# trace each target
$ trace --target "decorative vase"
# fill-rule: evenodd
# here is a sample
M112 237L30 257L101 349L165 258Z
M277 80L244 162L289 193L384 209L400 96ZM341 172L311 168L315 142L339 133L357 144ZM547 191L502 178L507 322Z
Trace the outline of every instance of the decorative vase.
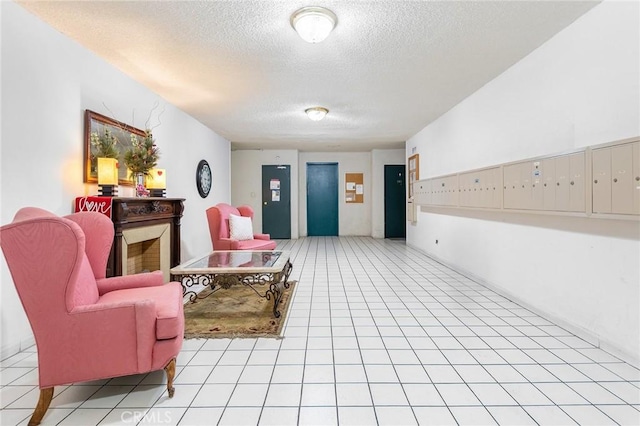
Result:
M146 190L145 185L145 177L144 173L135 173L134 176L134 182L136 194L136 197L148 197L150 193Z

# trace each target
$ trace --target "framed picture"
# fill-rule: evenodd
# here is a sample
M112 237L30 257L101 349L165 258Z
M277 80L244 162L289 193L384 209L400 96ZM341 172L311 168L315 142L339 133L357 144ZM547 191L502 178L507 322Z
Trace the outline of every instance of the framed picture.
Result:
M416 153L408 158L408 165L407 163L409 181L408 192L409 198L413 197L413 183L419 180L419 154Z
M133 182L128 177L127 169L123 159L125 151L131 147L131 133L144 138L145 132L134 127L98 113L86 109L85 115L84 148L85 167L84 172L84 183L97 183L97 159L101 149L96 142L99 140L111 139L115 153L111 153L113 158L117 158L118 162L118 177L119 185L126 185L133 186Z

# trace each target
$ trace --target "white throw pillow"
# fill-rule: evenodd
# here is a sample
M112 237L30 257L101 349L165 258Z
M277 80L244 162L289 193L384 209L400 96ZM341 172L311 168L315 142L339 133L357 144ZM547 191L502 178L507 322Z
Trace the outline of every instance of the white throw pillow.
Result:
M230 213L229 218L230 238L236 240L242 241L243 240L253 240L253 234L252 223L251 218L247 217L237 216Z

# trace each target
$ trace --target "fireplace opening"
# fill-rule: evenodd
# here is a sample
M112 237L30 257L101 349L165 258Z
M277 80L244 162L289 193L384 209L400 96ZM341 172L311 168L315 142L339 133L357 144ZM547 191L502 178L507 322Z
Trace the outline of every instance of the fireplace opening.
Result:
M169 281L170 275L170 226L166 224L164 225L156 225L124 230L122 234L122 255L123 275L128 275L159 270L163 272L165 282Z
M144 272L149 272L161 269L160 246L160 238L155 238L155 239L134 243L128 246L127 263L127 275L136 274Z

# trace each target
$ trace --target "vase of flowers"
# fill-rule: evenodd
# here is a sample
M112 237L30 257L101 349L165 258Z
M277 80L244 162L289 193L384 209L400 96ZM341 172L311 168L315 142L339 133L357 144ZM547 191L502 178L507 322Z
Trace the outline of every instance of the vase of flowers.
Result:
M157 165L160 153L150 130L146 130L145 134L142 138L135 134L131 133L131 147L124 152L124 163L130 171L136 187L136 195L141 197L148 196L149 193L144 186L145 176L149 171Z

